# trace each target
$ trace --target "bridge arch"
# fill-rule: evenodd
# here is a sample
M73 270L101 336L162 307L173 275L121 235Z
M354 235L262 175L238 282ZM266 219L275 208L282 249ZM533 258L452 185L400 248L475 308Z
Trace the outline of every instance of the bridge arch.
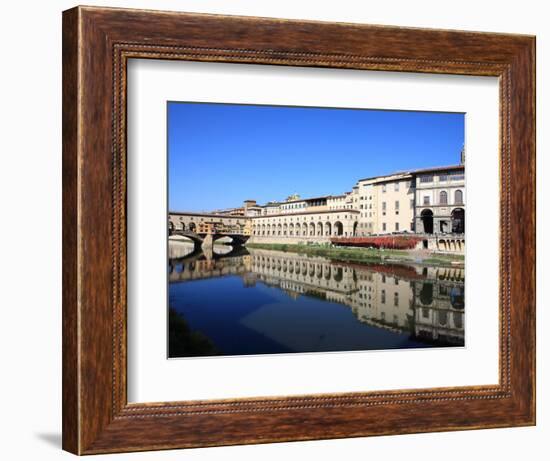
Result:
M426 209L421 212L421 220L423 225L423 229L424 233L431 234L433 233L433 211L430 209Z
M446 310L440 309L438 312L438 319L439 323L441 326L445 326L447 324L448 320L448 314Z
M317 278L320 279L322 278L323 274L323 266L321 264L317 264L316 273Z
M453 287L451 290L450 295L450 299L452 307L455 309L463 310L464 308L464 289L460 287Z
M464 233L465 227L465 214L463 208L456 208L451 211L452 228L452 232L461 234Z
M423 305L431 305L433 301L433 284L428 282L424 282L421 289L420 294L420 300Z
M454 312L453 315L453 322L455 327L459 329L463 329L463 314L460 312Z

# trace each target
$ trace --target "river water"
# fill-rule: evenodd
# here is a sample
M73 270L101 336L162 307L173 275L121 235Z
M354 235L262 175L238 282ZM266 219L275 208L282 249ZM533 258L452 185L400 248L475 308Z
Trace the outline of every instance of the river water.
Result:
M169 245L168 279L169 283L169 357L223 356L306 352L351 351L464 346L464 269L390 264L355 264L339 262L320 257L311 257L294 253L216 245L213 254L206 255L181 242Z

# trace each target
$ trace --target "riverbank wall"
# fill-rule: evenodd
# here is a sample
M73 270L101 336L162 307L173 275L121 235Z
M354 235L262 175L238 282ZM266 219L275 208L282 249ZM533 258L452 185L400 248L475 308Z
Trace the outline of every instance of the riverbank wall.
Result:
M368 248L342 247L325 245L303 244L292 244L285 241L285 243L247 243L246 248L262 249L298 253L310 256L318 256L337 261L364 263L396 263L460 267L464 266L464 255L439 253L429 251L407 250L397 250Z

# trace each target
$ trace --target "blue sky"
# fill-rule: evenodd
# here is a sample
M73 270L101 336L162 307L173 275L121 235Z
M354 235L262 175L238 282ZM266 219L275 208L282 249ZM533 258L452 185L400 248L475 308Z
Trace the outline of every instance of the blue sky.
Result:
M358 179L404 170L459 163L461 150L464 143L464 114L450 113L289 107L168 102L168 178L169 210L174 211L199 211L240 206L245 199L256 199L261 205L271 200L282 200L297 192L302 198L342 193L350 190Z

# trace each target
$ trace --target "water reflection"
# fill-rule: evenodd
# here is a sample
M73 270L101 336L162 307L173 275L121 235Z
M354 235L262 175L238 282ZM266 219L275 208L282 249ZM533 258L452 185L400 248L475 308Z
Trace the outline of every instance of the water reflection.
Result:
M175 341L169 345L170 357L206 355L232 355L297 352L340 351L464 345L464 269L379 264L369 265L334 262L322 257L310 257L293 253L235 247L215 248L211 256L191 248L183 255L182 245L171 245L168 272L171 315L170 324L177 320L185 323L189 334L199 335L211 342L204 351L187 349Z

